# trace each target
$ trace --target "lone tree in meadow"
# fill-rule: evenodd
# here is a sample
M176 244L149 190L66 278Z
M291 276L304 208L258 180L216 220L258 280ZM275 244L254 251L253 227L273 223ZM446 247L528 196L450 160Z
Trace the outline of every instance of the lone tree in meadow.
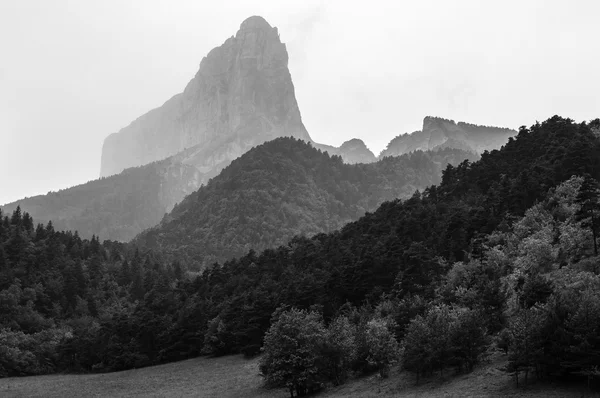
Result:
M324 367L321 351L326 342L327 332L323 322L322 315L316 312L294 309L285 311L281 308L274 313L272 325L265 335L263 350L264 354L260 362L260 370L268 385L275 387L287 387L291 397L302 396L320 389L323 385Z

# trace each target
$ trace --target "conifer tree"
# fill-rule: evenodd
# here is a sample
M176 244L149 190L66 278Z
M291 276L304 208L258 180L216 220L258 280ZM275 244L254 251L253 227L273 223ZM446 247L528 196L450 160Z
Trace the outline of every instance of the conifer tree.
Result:
M183 276L183 271L180 262L176 260L173 264L173 269L174 277L179 280L182 280Z
M129 285L130 282L131 284L131 272L129 264L129 263L126 259L122 261L119 279L119 283L124 286Z
M143 269L142 271L141 258L137 248L131 265L131 277L132 281L131 290L132 297L137 300L142 300L144 296Z
M16 206L18 207L13 211L11 219L11 224L14 225L20 225L22 221L22 215L20 206Z
M46 232L43 224L39 223L38 223L36 227L35 234L35 241L39 241L45 239L46 235ZM1 237L1 232L0 235Z
M94 255L91 259L89 264L88 271L90 279L94 287L97 287L102 277L102 264L101 259L99 255Z
M22 217L22 224L24 229L30 234L33 232L33 220L31 216L30 216L28 212L25 212Z
M1 207L0 210L0 243L4 241L5 239L5 232L6 234L5 228L2 221L3 219L3 215Z
M577 202L581 205L581 208L578 215L584 220L583 225L590 228L592 235L594 251L594 255L598 256L597 237L597 230L600 219L600 188L598 182L590 176L586 175L577 198Z
M46 228L46 231L47 235L51 235L55 232L54 229L52 221L48 221Z

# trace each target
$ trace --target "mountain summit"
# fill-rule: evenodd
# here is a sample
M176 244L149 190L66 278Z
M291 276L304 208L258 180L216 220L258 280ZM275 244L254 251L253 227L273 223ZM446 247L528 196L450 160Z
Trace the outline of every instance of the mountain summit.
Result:
M422 130L397 136L389 143L386 149L381 152L380 157L391 156L397 156L417 150L434 150L448 147L470 151L477 153L482 153L486 150L498 149L508 141L509 137L515 136L517 132L507 128L481 126L463 122L456 123L452 120L428 116L424 118Z
M101 164L101 177L118 173L129 167L142 165L177 154L187 149L181 160L193 165L205 173L238 157L252 147L281 136L291 136L307 141L311 140L302 122L288 65L288 55L285 44L280 41L278 30L261 17L253 16L243 21L235 36L230 37L219 47L213 49L202 59L198 72L181 93L174 96L163 105L143 115L126 127L106 138L103 145Z

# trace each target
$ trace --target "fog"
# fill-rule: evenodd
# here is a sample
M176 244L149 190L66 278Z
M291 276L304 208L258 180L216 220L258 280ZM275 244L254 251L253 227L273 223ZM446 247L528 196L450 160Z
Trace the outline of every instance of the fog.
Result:
M56 1L0 0L0 203L75 185L98 177L103 139L181 91L194 75L203 56L237 32L240 23L250 15L261 15L277 28L289 51L289 65L304 123L314 141L335 145L354 137L363 139L377 155L394 136L419 129L424 116L431 115L480 124L517 128L557 114L580 121L600 117L600 45L597 18L600 13L600 2L592 1L423 1L418 2L376 1L217 1Z

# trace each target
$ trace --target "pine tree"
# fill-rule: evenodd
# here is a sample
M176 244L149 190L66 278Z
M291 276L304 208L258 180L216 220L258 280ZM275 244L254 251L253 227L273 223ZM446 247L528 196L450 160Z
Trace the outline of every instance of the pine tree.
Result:
M2 245L0 245L0 272L1 272L5 271L8 267L8 265L5 253Z
M16 206L18 207L13 211L11 219L11 224L14 225L20 225L22 221L22 215L20 206Z
M46 228L46 232L48 236L52 236L54 233L55 232L52 221L48 221Z
M144 291L147 292L153 289L155 282L157 278L157 273L154 269L155 267L150 265L150 261L151 260L147 259L144 265L144 274L143 283Z
M75 272L74 266L70 265L65 268L63 272L63 279L64 283L63 290L63 295L66 299L67 305L65 308L71 308L71 310L74 310L76 306L78 294L78 284Z
M129 264L129 263L126 259L122 261L119 279L119 284L123 286L128 286L131 282L131 272Z
M1 243L5 240L5 236L6 232L2 221L3 219L3 213L1 207L0 209L0 243Z
M1 244L0 245L0 291L5 288L10 284L11 278L9 274L9 266L7 257Z
M76 259L73 271L74 276L77 282L78 289L77 291L79 295L83 297L86 289L86 280L85 275L83 269L82 263L80 259Z
M90 242L90 250L92 254L98 254L100 251L100 247L99 238L94 235L93 235Z
M46 235L46 232L43 224L39 223L38 223L36 227L35 234L35 241L39 241L45 239Z
M131 266L131 277L132 281L131 290L131 294L134 299L139 300L143 299L144 295L144 285L143 281L144 277L141 262L141 257L137 248Z
M178 280L182 280L183 276L183 271L180 262L176 260L173 264L173 269L174 277Z
M590 228L592 234L594 251L594 255L598 257L597 236L597 229L600 222L599 216L600 208L600 188L598 182L590 176L586 175L580 189L577 201L581 206L578 216L583 220L583 226Z
M30 234L33 232L33 226L34 226L32 217L30 216L28 212L25 212L22 217L22 224L24 229Z
M14 264L18 263L20 259L20 256L23 251L25 247L27 242L23 236L21 229L17 227L14 231L12 238L6 243L5 249L10 261Z
M94 287L97 287L102 277L102 261L100 255L94 255L91 259L89 265L88 270L90 278Z

